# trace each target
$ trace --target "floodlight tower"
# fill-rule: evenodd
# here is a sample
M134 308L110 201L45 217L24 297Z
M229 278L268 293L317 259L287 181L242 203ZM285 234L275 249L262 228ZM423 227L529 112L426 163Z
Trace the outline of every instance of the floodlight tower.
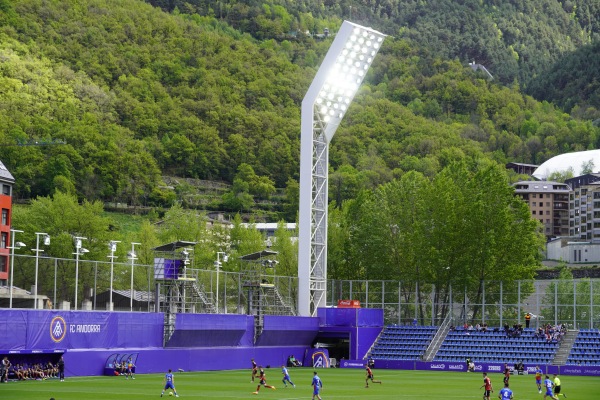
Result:
M328 146L366 74L386 35L368 28L344 21L302 102L301 129L299 242L299 281L298 314L302 316L314 316L318 307L326 306L327 254L328 161Z

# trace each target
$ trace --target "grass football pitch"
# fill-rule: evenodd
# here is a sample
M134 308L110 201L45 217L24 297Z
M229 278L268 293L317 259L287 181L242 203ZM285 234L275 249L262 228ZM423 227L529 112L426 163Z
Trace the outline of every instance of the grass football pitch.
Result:
M403 400L462 399L482 399L482 373L473 373L385 370L374 369L375 380L382 380L383 384L371 384L365 389L365 372L360 369L317 369L324 386L320 396L324 399L398 399ZM58 400L96 400L125 399L130 400L160 398L164 374L136 375L136 380L127 380L123 377L68 377L64 383L57 380L11 382L0 385L0 400L48 400L52 397ZM254 395L257 383L251 383L250 370L175 373L175 385L181 399L217 398L222 399L257 399L288 400L311 399L312 395L311 383L313 368L290 368L291 379L296 384L296 388L282 386L280 368L265 369L268 384L275 386L276 390L261 388L258 395ZM562 390L569 400L587 400L600 398L600 378L594 377L561 376ZM538 393L533 375L511 376L510 384L515 400L543 400L543 394ZM490 375L494 389L491 399L496 400L503 383L501 374L495 373ZM174 399L166 392L164 397Z

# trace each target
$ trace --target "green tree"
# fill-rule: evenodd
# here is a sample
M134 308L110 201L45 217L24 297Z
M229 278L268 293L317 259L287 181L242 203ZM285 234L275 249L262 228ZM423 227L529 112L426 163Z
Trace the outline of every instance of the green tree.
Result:
M72 261L66 261L74 258L73 254L75 250L74 236L86 237L82 246L89 250L81 260L102 259L106 256L106 244L110 241L109 219L103 216L103 205L100 201L78 203L77 198L72 194L57 192L51 197L40 197L34 200L29 207L14 207L13 224L25 232L22 239L28 243L36 243L36 232L48 233L51 237L51 245L44 249L44 255L60 258L57 261L58 277L57 297L61 300L73 301L75 284ZM94 269L92 265L81 261L79 275L79 294L78 299L82 299L85 289L94 288ZM52 293L54 271L53 266L48 263L40 263L38 293ZM17 275L15 284L25 286L25 282L33 282L34 269L30 268L23 270L22 276Z

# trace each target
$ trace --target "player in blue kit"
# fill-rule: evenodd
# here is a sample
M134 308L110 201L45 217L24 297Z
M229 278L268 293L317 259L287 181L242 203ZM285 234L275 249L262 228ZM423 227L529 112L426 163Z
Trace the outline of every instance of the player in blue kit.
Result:
M282 381L286 388L287 386L287 382L289 382L295 389L295 385L291 380L287 369L283 364L282 366L282 371L283 377Z
M498 397L499 399L504 400L512 400L513 398L513 393L511 389L509 389L509 385L510 384L506 383L504 384L504 388L500 390Z
M551 399L558 400L558 398L553 395L553 381L551 380L550 379L548 375L545 375L544 385L546 389L546 393L544 395L544 400L547 398L545 397L550 397Z
M318 400L322 400L322 399L320 395L320 391L323 386L321 379L318 376L316 371L315 370L314 375L312 380L313 392L312 400L316 399L315 398L315 396Z
M171 369L169 369L167 374L165 374L165 379L164 381L165 385L163 390L161 393L161 398L164 394L165 390L170 389L172 389L175 396L175 397L179 397L179 396L176 391L174 384L174 376Z
M540 366L536 366L535 373L535 381L538 389L538 393L541 394L542 392L542 380L541 382L542 376L542 370L538 367Z

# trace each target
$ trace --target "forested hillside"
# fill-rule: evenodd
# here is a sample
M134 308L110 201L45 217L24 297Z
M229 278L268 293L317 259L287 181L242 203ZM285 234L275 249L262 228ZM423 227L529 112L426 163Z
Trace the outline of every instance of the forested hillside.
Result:
M236 183L223 205L234 211L238 205L226 201L246 194L268 197L270 191L255 191L255 185L289 187L287 203L293 203L299 168L300 103L331 40L302 35L288 38L261 37L241 23L250 19L262 27L263 14L241 14L233 21L232 10L255 10L255 5L242 2L206 4L213 11L197 14L201 7L192 1L170 13L139 0L0 0L0 158L16 177L16 197L31 198L60 191L76 193L79 198L167 206L173 203L172 191L160 182L163 174ZM397 35L388 38L331 145L330 197L338 202L355 197L362 188L373 188L413 170L430 177L454 160L473 158L539 163L558 153L599 147L600 130L591 123L600 117L599 108L591 106L573 117L550 103L537 101L523 93L518 83L505 84L473 72L462 58L434 52L435 43L425 48L398 24ZM556 19L553 32L573 40L552 42L563 47L547 51L554 55L588 42L581 25ZM327 14L325 5L304 4L300 14L316 28L339 26L344 15ZM28 139L63 139L68 144L52 146L7 146ZM269 15L286 17L287 7L272 5L260 7ZM540 7L536 20L551 20L555 14ZM475 3L466 1L455 8L473 8ZM429 2L413 2L416 11ZM304 24L290 24L290 28L300 31ZM462 47L460 36L451 41ZM597 29L595 20L590 22L591 30ZM383 27L395 25L391 18ZM506 80L516 77L506 72Z
M343 18L370 26L396 37L406 39L423 53L447 59L457 59L464 63L474 61L485 65L501 83L509 84L516 80L526 89L533 78L544 73L547 67L583 45L600 39L600 2L591 0L433 0L303 1L270 0L266 2L254 0L239 1L221 0L146 0L150 3L166 10L214 16L259 39L271 38L282 39L303 32L322 33L325 26L335 30Z

